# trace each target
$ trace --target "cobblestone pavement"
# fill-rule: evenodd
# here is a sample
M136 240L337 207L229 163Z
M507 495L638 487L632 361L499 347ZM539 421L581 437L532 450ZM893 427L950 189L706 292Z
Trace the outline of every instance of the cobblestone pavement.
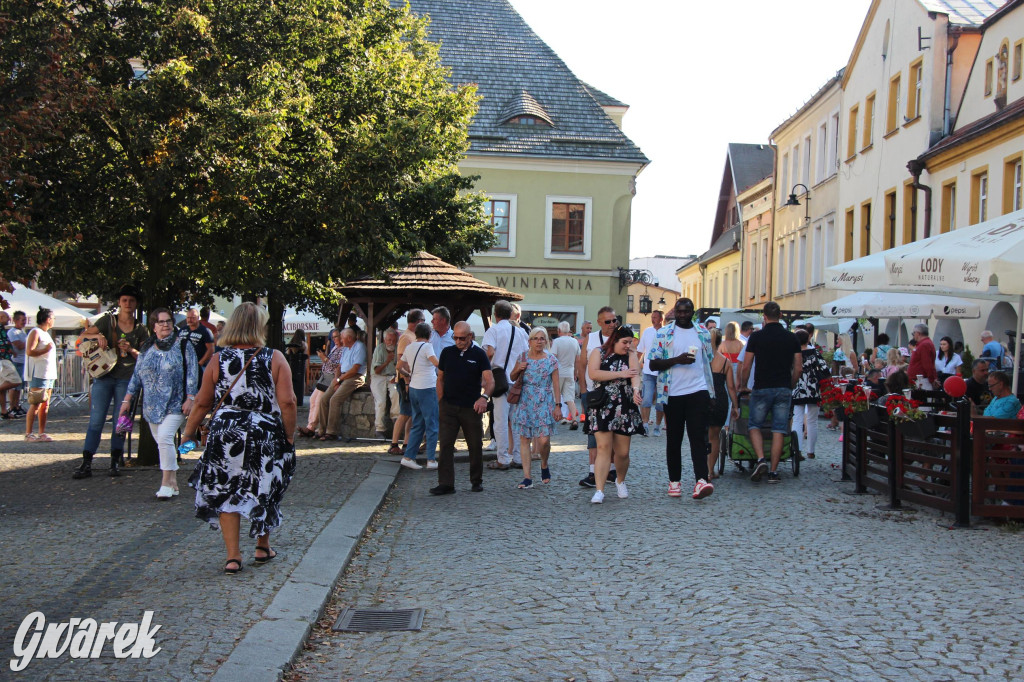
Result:
M589 505L590 491L577 486L586 462L579 434L560 433L552 457L553 484L515 491L518 473L485 472L484 493L470 493L467 465L458 466L458 493L437 498L427 494L437 478L425 472L403 471L346 572L325 615L287 679L548 680L959 680L1024 679L1024 602L1020 593L1024 535L989 525L975 530L950 530L937 526L938 515L926 509L901 513L875 511L881 497L845 495L853 484L839 483L837 435L822 429L817 459L805 461L799 479L784 466L781 485L755 484L729 468L710 499L667 498L662 438L635 438L628 499L618 499L611 484L604 505ZM426 609L422 632L332 633L328 628L340 609L344 607Z
M181 496L165 503L154 498L161 476L157 468L128 468L120 479L107 476L109 461L101 448L92 479L76 481L69 476L79 461L88 416L62 407L54 411L48 430L57 442L47 444L23 442L24 422L0 422L0 593L5 601L0 613L0 679L109 680L207 680L268 605L314 539L367 474L382 447L325 446L301 439L296 475L283 503L284 524L271 540L280 553L275 561L259 568L250 564L254 541L243 539L245 569L235 577L222 575L224 552L220 534L194 517L192 490L186 484L198 455L190 455L178 475ZM116 660L109 643L99 660L36 660L22 673L11 673L8 664L16 630L27 614L41 610L49 623L75 617L109 621L140 622L144 610L154 610L153 623L163 626L155 637L162 651L150 660Z

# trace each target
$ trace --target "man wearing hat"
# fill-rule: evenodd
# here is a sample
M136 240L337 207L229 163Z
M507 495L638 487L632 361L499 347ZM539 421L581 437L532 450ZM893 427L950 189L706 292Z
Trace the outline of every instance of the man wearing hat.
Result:
M90 418L83 450L83 461L73 474L74 479L89 478L92 474L92 460L100 443L103 427L109 414L118 414L134 370L140 347L149 336L149 332L145 325L137 322L135 316L141 297L139 290L134 286L126 285L117 292L118 309L116 313L105 314L81 334L80 340L95 339L102 349L111 348L117 350L117 361L113 369L105 375L93 380L90 394L91 404ZM110 476L120 476L119 467L122 462L125 435L116 432L116 423L110 438L111 452Z

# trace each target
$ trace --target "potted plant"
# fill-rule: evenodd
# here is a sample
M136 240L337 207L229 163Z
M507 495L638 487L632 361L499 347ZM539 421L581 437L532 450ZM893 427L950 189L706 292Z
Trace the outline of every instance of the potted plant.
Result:
M890 420L896 425L905 438L916 440L924 440L934 435L937 431L937 426L934 417L920 410L921 402L898 395L891 395L886 398L885 407Z
M965 345L961 357L962 363L959 369L960 375L966 380L972 376L973 368L973 363L975 359L968 345Z
M847 393L842 396L844 412L849 415L852 421L859 426L865 428L870 428L875 426L880 422L880 418L876 410L871 409L871 398L877 397L868 390L857 390L852 393Z
M821 409L826 413L835 411L837 418L841 419L842 415L841 410L843 406L843 392L841 388L836 385L836 381L832 378L827 378L819 381L819 386L821 398Z

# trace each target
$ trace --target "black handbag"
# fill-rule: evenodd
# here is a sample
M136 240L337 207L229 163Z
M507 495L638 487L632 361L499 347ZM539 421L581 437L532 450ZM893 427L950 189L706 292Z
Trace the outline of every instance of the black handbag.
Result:
M509 361L514 341L516 331L516 327L510 324L511 329L509 345L504 366L492 368L492 375L494 382L494 388L492 394L492 398L500 397L506 394L509 390L510 386L506 368Z
M594 388L587 392L587 406L588 410L592 408L598 409L604 406L608 400L608 394L604 384L603 383L595 382Z

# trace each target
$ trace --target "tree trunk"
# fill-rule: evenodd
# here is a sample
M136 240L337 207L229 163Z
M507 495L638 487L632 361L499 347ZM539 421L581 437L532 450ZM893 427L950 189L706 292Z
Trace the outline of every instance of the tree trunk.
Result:
M267 299L268 305L269 319L267 331L267 347L284 351L283 326L284 306L280 297L269 291Z

